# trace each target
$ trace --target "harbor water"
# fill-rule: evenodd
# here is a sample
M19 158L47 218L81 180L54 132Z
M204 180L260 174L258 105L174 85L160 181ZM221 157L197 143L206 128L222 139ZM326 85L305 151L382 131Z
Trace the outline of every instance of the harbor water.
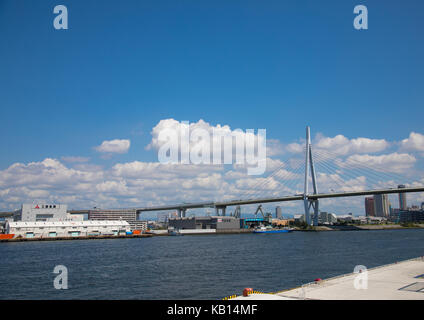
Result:
M293 287L312 281L316 278L326 278L352 272L356 265L363 265L369 268L424 255L424 229L403 229L399 230L312 232L298 232L275 234L241 234L170 237L156 237L141 239L120 239L0 243L0 299L220 299L231 294L240 294L246 286L258 291L271 292ZM55 289L53 283L57 274L52 272L57 265L64 265L68 271L68 290Z

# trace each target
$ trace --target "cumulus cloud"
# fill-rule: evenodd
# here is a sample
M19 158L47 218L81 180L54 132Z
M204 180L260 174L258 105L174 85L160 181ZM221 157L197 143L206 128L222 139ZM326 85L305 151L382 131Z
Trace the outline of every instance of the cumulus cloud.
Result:
M248 129L244 130L238 129L232 129L227 125L219 125L214 126L201 119L197 122L182 122L172 119L166 119L160 121L153 129L151 133L152 139L145 149L150 150L154 149L158 151L158 160L163 163L224 164L231 164L244 165L250 175L262 175L266 170L266 161L267 153L274 155L281 153L281 144L276 140L271 139L267 146L266 129Z
M423 135L419 133L411 132L408 138L401 141L401 150L410 151L424 151L424 135Z
M326 137L318 133L312 143L314 150L318 152L321 151L325 152L327 151L337 155L346 155L358 153L375 153L380 152L386 149L391 145L385 139L374 139L359 137L360 138L349 139L344 136L339 134L334 137ZM292 143L287 145L286 150L292 153L300 153L304 152L305 144L304 142L302 143Z
M120 154L127 153L130 147L130 140L124 139L114 139L116 140L103 141L101 145L94 148L99 152L104 153L118 153Z
M401 173L406 171L412 168L417 160L414 156L406 153L399 153L395 152L395 153L380 155L376 156L370 155L354 155L350 156L344 161L339 161L338 164L342 167L356 167L360 166L374 169L375 170L387 172L394 172Z
M11 185L16 186L54 186L66 182L90 182L100 177L102 173L96 172L86 172L68 168L56 159L47 158L41 162L31 162L27 164L15 163L8 168L0 172L0 186L7 186Z
M36 199L41 200L41 198L45 200L57 201L73 195L84 196L86 192L92 190L95 184L104 178L102 171L84 171L66 167L57 159L47 158L40 162L31 162L27 164L21 163L16 163L3 170L0 171L0 194L5 195L0 198L0 204L10 208L26 202L31 202Z
M287 145L286 150L291 153L300 153L304 152L305 144L293 143L291 143Z
M166 165L154 162L146 162L136 161L124 163L117 163L107 170L99 167L95 170L86 165L78 169L68 167L58 160L48 158L40 162L22 163L17 163L4 170L0 170L0 206L4 208L17 208L22 203L30 203L35 200L53 201L57 203L67 203L70 208L89 208L93 206L107 208L144 206L174 203L219 200L241 199L241 195L261 195L267 192L266 196L277 196L293 191L284 185L278 174L270 179L249 176L243 171L230 171L226 173L223 166L205 165ZM281 162L277 162L273 165L283 166ZM263 185L260 189L257 185ZM280 169L285 172L285 168Z
M189 165L177 164L162 164L158 162L148 162L134 161L132 162L115 164L111 169L111 173L115 176L126 178L159 178L168 179L177 177L177 176L189 178L202 173L210 174L224 170L222 166L204 165L195 165L187 164Z
M342 135L338 135L332 138L318 135L314 144L316 148L325 150L339 154L343 155L357 153L374 153L382 151L386 149L390 145L387 141L383 139L372 139L359 137L354 139L349 139Z
M340 192L359 191L371 189L367 183L367 180L365 176L358 176L353 178L349 178L343 177L337 173L328 174L330 173L323 173L321 172L317 174L318 187L320 192Z
M42 200L66 203L71 207L81 207L88 208L94 206L108 208L154 205L169 203L178 203L186 201L200 201L220 198L224 195L230 195L238 190L232 189L223 177L223 166L169 165L137 161L125 163L118 163L108 169L98 167L94 170L88 166L83 166L79 168L69 168L58 160L48 158L40 162L22 163L16 163L5 169L0 171L0 207L7 208L17 208L22 203L32 202L34 200Z

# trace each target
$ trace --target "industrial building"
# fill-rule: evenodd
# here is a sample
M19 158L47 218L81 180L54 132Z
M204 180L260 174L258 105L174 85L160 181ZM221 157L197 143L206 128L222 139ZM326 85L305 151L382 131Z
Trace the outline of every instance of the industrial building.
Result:
M67 210L67 205L61 204L40 204L22 204L21 209L17 210L13 212L13 221L63 221L72 219L72 217L68 215Z
M145 221L137 220L137 213L135 209L93 209L88 211L88 219L94 221L116 221L120 220L128 222L132 230L147 230L147 222Z
M217 231L222 230L231 230L240 229L240 219L235 217L227 216L205 216L201 217L189 217L173 218L169 218L168 223L168 227L179 230L190 229L216 229Z
M272 219L271 217L268 217L264 218L244 218L240 219L240 228L245 229L249 229L254 228L265 225L271 225L272 223Z
M7 234L14 234L14 238L20 237L25 238L41 238L64 237L96 236L101 235L125 235L127 231L129 231L130 227L129 223L125 221L48 221L28 222L24 221L12 222L7 221L5 227Z

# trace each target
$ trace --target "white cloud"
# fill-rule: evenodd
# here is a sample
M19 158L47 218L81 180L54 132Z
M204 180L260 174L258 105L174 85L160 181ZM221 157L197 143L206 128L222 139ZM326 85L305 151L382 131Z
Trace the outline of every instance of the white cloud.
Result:
M367 190L371 188L367 184L367 180L365 176L360 176L349 178L345 178L340 175L336 173L330 174L321 172L317 174L317 180L318 184L319 192L323 193L324 192L341 192L358 191Z
M118 153L122 154L123 153L127 153L130 147L130 140L124 139L114 139L116 140L103 141L101 145L94 148L99 152L104 153Z
M28 196L32 198L47 198L49 196L49 192L45 190L32 190L28 192Z
M132 162L115 164L111 171L113 175L125 178L158 178L167 179L174 178L178 176L185 177L192 177L202 173L210 173L222 171L224 167L215 165L203 165L181 164L163 164L156 162L148 162L134 161Z
M125 181L124 180L114 181L109 180L103 182L96 185L96 189L100 192L107 193L111 193L121 195L129 195L130 191L127 186Z
M401 150L410 151L424 151L424 135L423 135L419 133L411 132L408 138L401 141Z
M374 139L359 137L360 138L349 139L344 136L339 134L334 137L326 137L318 133L312 143L314 150L318 152L329 152L338 155L345 155L359 153L375 153L380 152L386 149L391 145L385 139ZM292 153L300 153L304 152L304 142L302 143L292 143L287 145L286 150Z
M372 169L380 171L389 172L395 172L400 173L405 172L413 167L417 159L412 155L404 153L399 153L395 152L395 153L380 155L376 156L366 155L354 155L350 156L344 161L339 161L338 164L342 167L356 167L361 166Z
M295 143L291 143L287 145L286 150L291 153L300 153L304 152L305 145L303 144Z
M189 157L187 153L193 150L210 150L211 156L214 151L222 155L230 155L233 164L238 159L245 161L244 150L246 143L247 130L236 129L232 129L227 125L222 125L218 124L214 126L201 119L197 122L187 123L178 121L174 119L166 119L161 121L151 130L152 139L145 149L150 150L158 150L168 142L165 140L161 140L160 137L164 132L174 132L178 142L177 150L179 155ZM273 139L265 141L267 145L265 154L258 157L265 159L267 153L270 156L282 154L282 147L280 141ZM195 140L192 135L197 129L201 129L208 133L208 139L201 139ZM256 132L253 136L256 147L258 145L258 141L263 142L263 137ZM188 142L189 150L186 150L178 143L182 140ZM243 147L240 151L236 146L236 141L240 143ZM233 143L224 144L224 139L228 140ZM217 149L220 144L221 150Z
M280 141L276 139L267 139L266 144L267 142L267 156L270 157L276 156L284 154L284 147Z
M382 151L386 149L390 145L387 141L383 139L372 139L359 137L354 139L349 139L342 135L338 135L332 138L319 135L317 135L314 145L316 148L325 150L339 154L343 155L357 153L374 153Z

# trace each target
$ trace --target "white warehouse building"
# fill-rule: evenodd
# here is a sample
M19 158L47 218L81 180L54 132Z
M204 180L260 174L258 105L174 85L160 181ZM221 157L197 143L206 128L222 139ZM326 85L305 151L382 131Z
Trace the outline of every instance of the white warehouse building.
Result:
M67 205L61 204L22 204L21 209L15 211L13 215L13 220L16 221L62 221L69 220L70 218L67 212Z
M102 235L125 235L130 229L129 223L125 221L30 221L23 221L11 222L7 221L5 227L6 234L14 234L14 238L20 237L25 238L41 238L64 237L95 236Z

